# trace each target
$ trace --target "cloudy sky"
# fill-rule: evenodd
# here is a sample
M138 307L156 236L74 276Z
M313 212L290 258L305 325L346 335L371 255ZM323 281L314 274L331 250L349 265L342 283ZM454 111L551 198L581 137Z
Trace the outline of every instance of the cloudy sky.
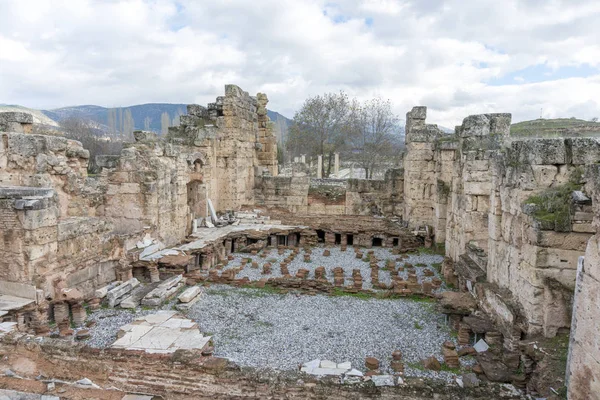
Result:
M578 117L586 119L600 116L600 1L596 0L338 0L149 0L113 1L71 0L0 0L0 103L18 104L36 108L52 108L82 104L94 104L112 107L151 102L194 103L206 104L222 93L225 83L234 83L253 94L266 91L270 99L269 108L291 117L307 96L341 90L360 98L379 96L391 99L401 117L414 105L429 106L428 120L451 128L469 114L492 112L512 112L514 121L543 117Z

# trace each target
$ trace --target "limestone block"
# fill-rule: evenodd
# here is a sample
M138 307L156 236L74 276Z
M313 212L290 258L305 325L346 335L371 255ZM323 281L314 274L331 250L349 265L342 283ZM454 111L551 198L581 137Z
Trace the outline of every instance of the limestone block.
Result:
M517 163L527 165L542 165L567 164L565 140L561 138L549 139L536 138L535 140L529 139L512 142L510 151L518 157Z
M571 163L576 165L595 164L600 162L600 138L569 138L565 140L571 151Z
M434 156L433 150L425 149L410 149L406 154L405 158L405 162L411 162L408 166L405 163L405 167L412 168L412 160L413 161L420 161L418 160L427 161L432 161Z
M567 269L548 268L539 270L537 272L538 280L543 281L548 278L549 278L561 284L566 288L573 290L575 287L575 282L576 274L574 270Z
M554 183L558 173L558 167L553 165L532 165L531 168L533 171L533 176L537 187L550 187Z
M154 289L145 296L142 301L143 305L153 306L157 306L176 293L182 283L183 275L176 275L162 282Z
M579 251L550 248L539 248L537 252L537 259L536 268L554 268L576 270L578 258L583 254Z
M590 236L591 235L585 233L567 232L543 231L538 232L538 238L537 243L539 246L557 248L568 250L574 250L584 253Z
M427 111L427 107L423 106L416 106L412 108L412 109L408 114L407 118L418 120L424 120L426 119Z
M118 305L123 296L130 292L139 285L139 281L135 278L129 280L112 289L107 293L106 298L107 296L109 306L112 307Z
M133 309L140 305L141 300L152 290L152 286L142 286L140 285L131 291L127 297L123 298L119 305L122 308L129 309Z
M575 232L588 233L592 234L596 232L596 228L590 223L577 223L572 225L572 230Z
M192 286L184 291L178 298L178 300L182 303L188 303L201 293L202 289L198 286Z
M464 182L464 193L472 195L485 195L489 196L492 189L491 182L487 181L488 182Z
M123 282L117 281L109 284L101 288L97 289L94 293L94 297L97 298L101 299L105 297L108 293L111 290L122 283Z
M460 132L460 136L464 138L472 136L486 136L490 134L490 117L486 114L479 115L473 115L466 117L463 121Z
M488 171L490 166L490 161L488 160L468 160L464 162L463 167L465 170L474 171Z
M26 253L28 260L32 261L46 257L51 256L57 253L58 249L58 243L54 242L49 242L49 243L37 245L30 245L26 247Z
M455 150L444 150L440 152L440 158L439 158L442 162L445 161L454 161L456 156L456 154Z
M487 171L473 170L469 170L465 169L463 175L463 177L465 181L476 182L487 182L491 180L491 174Z
M490 215L488 221L488 233L490 238L494 240L501 240L502 238L502 217Z
M592 221L594 216L594 214L590 212L575 212L574 217L573 215L573 220L578 221Z

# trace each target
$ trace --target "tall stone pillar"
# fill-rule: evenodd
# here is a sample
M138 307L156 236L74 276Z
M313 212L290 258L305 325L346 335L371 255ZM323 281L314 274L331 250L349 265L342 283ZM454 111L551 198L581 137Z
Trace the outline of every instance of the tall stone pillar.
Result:
M405 134L406 152L404 159L404 185L405 201L404 220L408 221L410 227L429 225L433 226L435 218L435 193L437 185L435 170L434 153L436 140L443 134L436 125L425 124L427 107L415 107L407 113Z
M318 155L317 170L317 178L320 179L322 178L322 174L323 162L322 155Z
M335 153L334 164L334 174L337 176L339 172L339 153Z
M306 163L306 157L305 155L301 155L300 160L301 163Z
M488 251L488 242L490 238L490 227L501 226L502 213L490 208L491 201L499 196L492 182L493 177L492 160L501 147L503 142L509 135L511 120L511 114L483 114L470 116L464 119L462 125L457 128L458 145L455 168L452 201L448 214L446 252L454 261L458 261L459 257L467 251L467 245L472 249L479 248L479 255L476 262L482 270L486 270L486 259ZM492 231L492 240L496 239Z

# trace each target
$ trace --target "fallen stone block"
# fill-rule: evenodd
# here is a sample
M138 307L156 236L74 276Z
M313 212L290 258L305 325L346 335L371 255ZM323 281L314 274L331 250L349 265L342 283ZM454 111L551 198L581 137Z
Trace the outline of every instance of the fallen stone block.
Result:
M201 295L197 295L197 296L190 301L191 302L184 303L180 303L176 305L175 306L177 310L182 311L186 311L188 310L202 298L202 296Z
M111 290L122 283L121 281L115 281L95 291L95 297L101 299L105 297L110 290Z
M441 369L441 365L439 361L435 357L431 356L423 361L423 366L427 369L435 371L440 371Z
M183 275L176 275L162 282L154 289L150 292L143 298L141 304L149 306L157 306L175 294L183 284Z
M120 301L119 307L127 309L131 309L135 308L140 305L141 301L149 292L153 290L156 285L152 285L144 286L139 286L132 291L129 296Z
M193 300L196 296L200 295L201 291L202 291L200 287L198 286L194 286L185 290L178 298L179 302L184 303L188 303Z
M394 377L391 375L375 375L371 377L371 379L375 385L376 386L395 386Z
M108 300L109 307L114 307L119 304L123 297L130 292L141 283L136 278L132 278L109 291L106 296Z

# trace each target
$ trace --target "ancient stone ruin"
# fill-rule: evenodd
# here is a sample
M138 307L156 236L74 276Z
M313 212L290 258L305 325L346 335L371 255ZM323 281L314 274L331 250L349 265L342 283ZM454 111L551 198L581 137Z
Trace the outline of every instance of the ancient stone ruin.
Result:
M32 133L33 117L23 113L0 113L0 328L4 387L71 398L153 398L343 398L470 399L549 397L568 392L571 399L596 399L600 390L600 346L596 318L600 313L600 241L598 231L600 212L600 139L589 137L555 138L519 138L510 136L511 114L469 115L451 135L426 122L426 107L414 107L406 117L406 147L402 168L388 170L383 180L310 178L300 158L287 175L278 175L277 144L267 114L267 95L251 96L233 84L225 86L225 94L206 107L190 104L179 126L170 128L167 137L139 130L118 156L98 156L99 175L88 176L89 153L78 141Z

